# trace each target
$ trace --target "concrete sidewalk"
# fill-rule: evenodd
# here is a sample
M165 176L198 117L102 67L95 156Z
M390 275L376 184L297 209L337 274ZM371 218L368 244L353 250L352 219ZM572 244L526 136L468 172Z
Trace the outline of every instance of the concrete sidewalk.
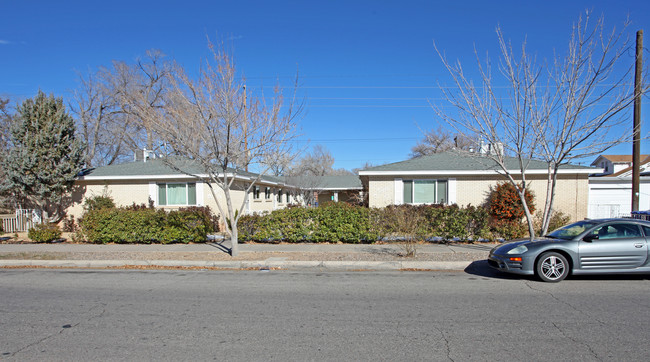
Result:
M239 244L239 257L230 257L229 252L230 244L227 240L221 243L163 245L159 244L144 245L116 244L101 245L64 243L56 244L0 244L0 267L118 268L123 267L175 267L230 269L279 269L286 270L309 269L347 270L462 270L476 260L485 260L493 244L418 244L416 258L404 257L403 245L397 244L313 244L308 243L288 244Z

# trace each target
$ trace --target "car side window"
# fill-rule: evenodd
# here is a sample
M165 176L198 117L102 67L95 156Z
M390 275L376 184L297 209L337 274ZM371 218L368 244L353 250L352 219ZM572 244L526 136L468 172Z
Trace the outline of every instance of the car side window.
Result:
M633 238L642 236L639 228L637 225L625 224L611 224L595 229L593 233L597 235L599 240L608 239L612 239Z
M646 226L642 226L644 233L646 237L650 237L650 227Z

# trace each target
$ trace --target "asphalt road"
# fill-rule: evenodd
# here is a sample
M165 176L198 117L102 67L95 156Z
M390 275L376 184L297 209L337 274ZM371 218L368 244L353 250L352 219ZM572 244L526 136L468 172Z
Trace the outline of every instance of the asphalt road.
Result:
M647 276L573 278L555 285L490 272L482 261L462 272L341 272L223 271L159 271L8 269L0 270L0 360L57 360L76 361L99 360L217 360L221 361L386 360L470 361L501 360L617 360L641 361L650 359L647 330L650 325L650 281Z

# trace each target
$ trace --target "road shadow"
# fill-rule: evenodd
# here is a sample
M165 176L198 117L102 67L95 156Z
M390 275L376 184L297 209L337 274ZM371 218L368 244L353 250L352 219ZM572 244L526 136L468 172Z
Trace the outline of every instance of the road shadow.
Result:
M568 276L566 280L569 281L573 280L576 281L633 281L650 280L650 274L612 274L608 275L572 275Z
M529 280L542 282L534 276L529 276L513 274L498 271L492 268L488 265L487 260L479 260L473 262L464 269L464 272L468 274L485 278L505 280ZM650 274L614 274L606 275L569 275L564 282L569 281L633 281L650 280Z
M464 269L464 272L471 275L479 276L485 278L499 279L506 280L515 280L530 279L529 277L512 274L504 273L499 271L492 268L488 265L487 260L478 260L473 262Z

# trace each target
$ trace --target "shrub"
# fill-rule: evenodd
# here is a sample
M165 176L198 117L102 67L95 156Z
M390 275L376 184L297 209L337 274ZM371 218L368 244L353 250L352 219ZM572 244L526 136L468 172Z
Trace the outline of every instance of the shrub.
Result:
M116 206L112 197L105 195L97 195L86 199L84 203L84 210L87 211L102 209L109 208L115 208Z
M517 191L514 185L509 182L503 182L491 189L488 204L490 215L497 220L504 220L519 221L525 216L525 212ZM533 214L535 210L534 199L534 195L530 190L525 190L524 194L530 213Z
M165 243L178 242L182 243L195 242L206 242L207 234L213 230L209 220L203 211L193 210L183 210L167 212L137 205L135 207L110 209L106 208L87 211L80 220L76 238L98 243L152 243L156 242Z
M560 211L553 211L550 218L547 233L555 230L570 223L571 219L570 216ZM541 224L542 222L540 214L539 217L535 219L535 227L539 234L541 234Z
M513 220L503 220L493 219L491 223L491 229L493 233L493 238L502 238L506 240L521 238L528 236L528 228L527 224L521 221Z
M34 227L29 229L28 233L28 237L32 240L36 242L49 242L61 238L62 232L56 224L42 223L43 224L38 224Z
M490 237L488 224L489 218L486 208L469 206L463 209L456 206L428 205L406 205L390 206L381 209L375 208L371 209L340 203L329 203L316 208L289 208L276 210L267 215L247 215L240 218L238 226L241 240L247 240L269 242L298 242L302 241L321 242L346 242L350 243L369 242L384 238L398 237L410 240L423 240L435 236L447 239L474 240Z
M180 208L179 211L194 213L200 215L205 224L209 226L208 232L212 233L213 232L220 232L220 217L212 212L209 206L189 206L191 207Z
M335 242L339 241L353 243L376 240L376 236L370 229L370 211L366 208L340 203L329 203L317 208L294 207L276 210L266 215L246 215L241 217L238 224L239 235L242 240L248 240L268 242L280 241L293 242L307 241L318 242Z

